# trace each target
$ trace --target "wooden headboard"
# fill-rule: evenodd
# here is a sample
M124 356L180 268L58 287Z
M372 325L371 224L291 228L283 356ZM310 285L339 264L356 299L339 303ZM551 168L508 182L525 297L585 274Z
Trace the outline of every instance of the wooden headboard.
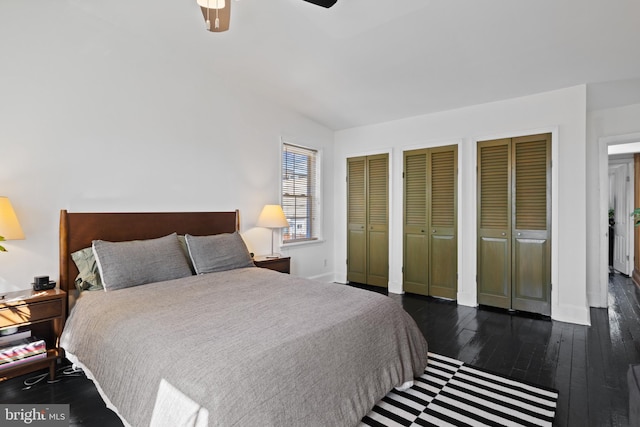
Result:
M121 241L138 240L162 237L175 232L179 234L204 235L230 233L239 230L239 211L223 212L178 212L146 213L71 213L61 209L60 220L60 269L59 288L70 294L75 294L74 280L79 272L71 258L72 252L91 246L93 240Z

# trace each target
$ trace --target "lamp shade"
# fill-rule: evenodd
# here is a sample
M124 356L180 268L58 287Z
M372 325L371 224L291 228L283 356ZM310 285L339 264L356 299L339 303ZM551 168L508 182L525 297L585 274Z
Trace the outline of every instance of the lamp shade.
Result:
M21 240L25 238L24 234L18 220L10 201L7 197L0 197L0 236L4 237L5 240Z
M289 224L282 209L281 205L265 205L257 221L256 226L260 227L271 228L282 228L289 227Z

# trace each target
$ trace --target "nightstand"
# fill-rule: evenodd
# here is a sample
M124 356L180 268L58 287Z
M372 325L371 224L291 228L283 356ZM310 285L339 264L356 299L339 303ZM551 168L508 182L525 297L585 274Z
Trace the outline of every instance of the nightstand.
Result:
M59 346L59 339L64 325L66 314L66 292L56 288L44 291L23 290L4 294L4 298L0 300L0 328L17 327L21 330L30 329L32 336L45 340L47 349L46 358L41 358L23 363L0 370L0 381L41 369L48 366L50 379L54 380L56 369L56 362L63 356L63 351Z
M290 274L290 257L268 258L264 256L257 256L254 258L254 262L257 267L265 268L284 273Z

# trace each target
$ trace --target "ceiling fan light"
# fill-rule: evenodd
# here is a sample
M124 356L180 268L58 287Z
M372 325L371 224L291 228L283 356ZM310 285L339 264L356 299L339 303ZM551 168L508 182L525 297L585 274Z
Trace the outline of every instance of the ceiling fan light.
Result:
M223 32L229 29L230 18L231 0L197 0L197 3L200 8L206 24L206 29L211 32Z

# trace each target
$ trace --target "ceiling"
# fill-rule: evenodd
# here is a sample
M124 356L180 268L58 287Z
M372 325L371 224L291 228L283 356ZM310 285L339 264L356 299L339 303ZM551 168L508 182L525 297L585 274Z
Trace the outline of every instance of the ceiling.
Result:
M68 0L64 3L75 12L80 11L124 34L144 38L178 60L209 68L212 75L227 83L259 93L328 127L337 130L584 84L588 84L588 106L593 109L640 103L640 2L636 0L535 0L340 0L329 10L300 0L232 0L230 31L223 33L209 33L195 0Z

